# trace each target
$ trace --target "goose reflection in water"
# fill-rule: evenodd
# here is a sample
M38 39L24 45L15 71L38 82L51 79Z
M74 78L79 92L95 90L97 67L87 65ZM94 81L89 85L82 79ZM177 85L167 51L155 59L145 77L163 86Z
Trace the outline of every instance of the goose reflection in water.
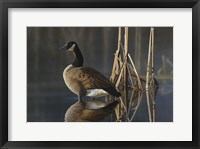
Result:
M65 115L65 122L97 122L101 121L106 117L113 113L115 109L119 102L117 101L108 102L93 100L89 100L91 101L79 101L72 105L70 107L67 111Z

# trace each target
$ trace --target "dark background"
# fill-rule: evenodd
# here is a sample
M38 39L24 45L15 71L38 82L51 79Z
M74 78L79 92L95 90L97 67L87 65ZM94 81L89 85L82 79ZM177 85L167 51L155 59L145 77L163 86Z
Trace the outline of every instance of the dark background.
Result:
M62 75L64 68L73 61L73 54L64 51L58 49L68 41L76 41L81 49L84 59L84 66L90 66L100 71L109 78L111 73L115 50L117 49L118 31L118 27L27 27L27 105L27 122L64 122L64 115L69 106L77 101L77 96L68 90L64 82ZM156 121L165 122L169 122L173 121L173 27L155 27L155 75L160 85L156 99ZM129 51L140 75L145 79L149 39L150 28L146 27L129 27ZM142 102L136 114L134 121L139 122L148 121L148 115L146 103L146 96L144 93Z

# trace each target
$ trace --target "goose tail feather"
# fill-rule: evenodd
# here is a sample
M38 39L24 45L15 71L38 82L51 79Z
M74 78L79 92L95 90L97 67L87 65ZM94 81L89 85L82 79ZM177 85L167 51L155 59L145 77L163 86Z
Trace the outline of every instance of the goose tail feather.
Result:
M108 87L110 88L106 88L102 89L104 90L113 96L118 97L122 96L121 95L121 93L117 91L114 87Z

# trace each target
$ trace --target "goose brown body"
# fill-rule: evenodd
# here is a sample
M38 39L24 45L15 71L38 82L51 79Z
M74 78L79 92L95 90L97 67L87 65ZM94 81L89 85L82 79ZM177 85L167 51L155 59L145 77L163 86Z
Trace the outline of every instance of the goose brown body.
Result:
M76 67L78 68L74 68L68 71L64 71L63 76L66 84L71 91L76 94L80 96L87 96L88 90L97 89L101 89L106 92L104 92L98 93L100 94L103 96L110 94L114 96L120 96L120 93L118 93L113 84L103 75L99 72L92 68L88 67Z
M102 74L98 71L92 68L88 67L83 67L83 57L78 46L75 42L69 42L62 47L62 49L72 51L75 57L75 59L73 63L66 67L63 73L63 77L66 85L73 93L77 94L80 100L82 96L86 96L95 97L105 96L109 94L113 96L118 97L122 95L116 90L115 86L111 83L109 79L108 79Z

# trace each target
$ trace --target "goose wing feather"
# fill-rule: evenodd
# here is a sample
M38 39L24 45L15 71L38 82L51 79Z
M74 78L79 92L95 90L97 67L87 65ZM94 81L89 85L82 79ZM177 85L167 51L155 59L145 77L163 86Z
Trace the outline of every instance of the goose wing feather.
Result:
M92 68L88 67L81 67L73 69L74 72L73 77L75 79L81 83L85 89L100 89L112 87L113 88L114 86L106 77L96 70Z
M88 67L78 67L69 71L68 75L69 75L72 80L74 80L78 81L80 85L81 85L84 90L95 89L102 89L108 93L116 97L122 96L121 95L116 89L113 83L111 83L109 79L106 78L106 77L96 70L92 68Z

